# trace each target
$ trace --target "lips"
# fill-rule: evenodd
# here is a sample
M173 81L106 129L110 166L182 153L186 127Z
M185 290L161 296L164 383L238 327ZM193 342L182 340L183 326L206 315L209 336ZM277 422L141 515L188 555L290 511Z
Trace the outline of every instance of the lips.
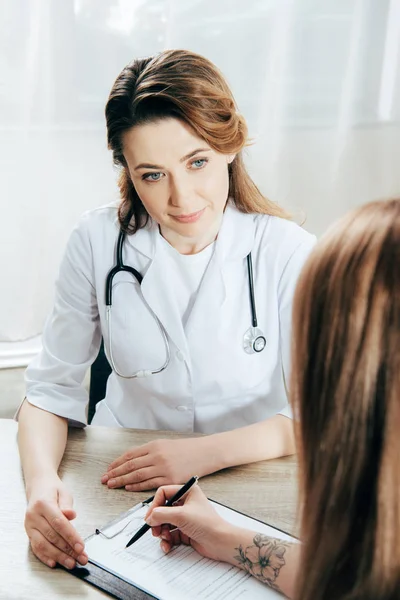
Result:
M204 208L199 211L197 211L193 213L181 215L171 215L173 219L181 223L191 223L195 222L200 219L202 215L204 212L205 208Z

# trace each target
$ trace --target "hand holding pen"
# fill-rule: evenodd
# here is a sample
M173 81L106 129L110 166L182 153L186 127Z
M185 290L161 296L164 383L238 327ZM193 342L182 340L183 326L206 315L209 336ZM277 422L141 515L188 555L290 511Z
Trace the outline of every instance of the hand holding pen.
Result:
M181 544L190 545L203 556L216 560L230 561L235 554L233 540L237 537L234 532L242 531L222 518L209 501L198 485L192 485L180 498L177 505L176 494L182 490L181 486L173 485L159 487L145 518L146 523L151 527L153 536L161 538L161 548L166 554L175 546ZM175 506L165 506L168 501Z
M175 494L164 502L164 507L171 507L183 497L192 487L198 480L198 476L194 476L174 493ZM142 537L150 528L151 530L151 525L146 524L141 527L127 543L126 548L127 548ZM154 499L156 501L157 494Z

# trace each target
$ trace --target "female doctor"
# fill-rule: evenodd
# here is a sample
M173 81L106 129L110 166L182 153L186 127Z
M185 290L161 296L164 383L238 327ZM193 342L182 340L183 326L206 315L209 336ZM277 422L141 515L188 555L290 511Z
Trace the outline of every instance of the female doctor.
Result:
M102 478L103 485L137 491L186 480L192 474L205 475L226 467L294 453L293 431L285 387L288 371L292 298L298 275L315 238L286 218L284 211L263 197L245 170L241 152L248 139L244 118L238 114L231 91L218 69L206 59L188 51L174 50L130 63L115 80L106 108L108 142L116 164L120 166L121 204L102 207L85 214L70 237L57 282L55 306L43 332L43 349L26 370L27 394L19 413L19 443L27 490L28 506L25 525L35 555L52 567L58 561L68 567L86 560L82 539L69 522L75 516L71 497L56 473L66 445L68 423L85 425L88 399L82 382L104 339L105 352L112 368L105 399L99 403L92 424L209 434L195 439L159 440L131 449L116 458Z

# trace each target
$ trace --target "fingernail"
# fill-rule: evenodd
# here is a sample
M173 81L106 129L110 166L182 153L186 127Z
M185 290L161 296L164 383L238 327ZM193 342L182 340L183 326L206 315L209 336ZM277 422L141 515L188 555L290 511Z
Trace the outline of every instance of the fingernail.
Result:
M114 487L112 486L116 485L116 480L114 479L112 479L107 482L109 487Z
M161 547L164 552L167 553L168 553L169 549L169 546L167 542L163 541L161 543Z
M104 474L101 478L101 482L104 483L106 483L108 481L109 477L107 474Z
M149 525L151 525L152 521L151 515L148 515L150 516L144 518L145 522Z
M65 561L65 566L70 569L72 569L75 565L75 561L73 559L69 558Z
M76 543L74 546L74 551L79 555L81 554L84 548L82 544L80 543Z

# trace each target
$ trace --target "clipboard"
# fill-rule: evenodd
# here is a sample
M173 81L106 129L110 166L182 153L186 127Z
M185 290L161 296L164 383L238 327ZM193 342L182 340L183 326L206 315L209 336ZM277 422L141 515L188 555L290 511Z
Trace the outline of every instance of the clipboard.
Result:
M93 563L89 560L85 566L78 565L72 569L68 569L58 563L57 567L107 593L112 597L118 600L157 600L156 597L129 583L123 579L101 567ZM125 518L138 509L150 504L154 498L153 496L136 505L131 509L119 515L113 520L105 524L102 528L104 530L111 527L116 523ZM102 530L96 529L94 534L100 535Z
M118 600L157 600L156 597L149 594L102 568L94 564L89 562L84 566L78 566L72 569L67 569L61 565L57 566L64 570L82 580L107 593L112 597Z
M117 600L158 600L158 597L154 596L106 569L90 561L84 566L77 566L72 569L67 569L61 565L56 565L61 569L105 592ZM154 496L135 506L129 511L120 515L115 519L103 526L104 530L127 517L130 513L151 503L154 498ZM249 517L249 516L242 512L227 506L213 499L212 502L244 516ZM277 531L296 539L292 534L274 526L271 526ZM254 517L250 517L254 521L258 522L264 525L270 525L266 522ZM96 529L94 534L101 534L100 530Z

